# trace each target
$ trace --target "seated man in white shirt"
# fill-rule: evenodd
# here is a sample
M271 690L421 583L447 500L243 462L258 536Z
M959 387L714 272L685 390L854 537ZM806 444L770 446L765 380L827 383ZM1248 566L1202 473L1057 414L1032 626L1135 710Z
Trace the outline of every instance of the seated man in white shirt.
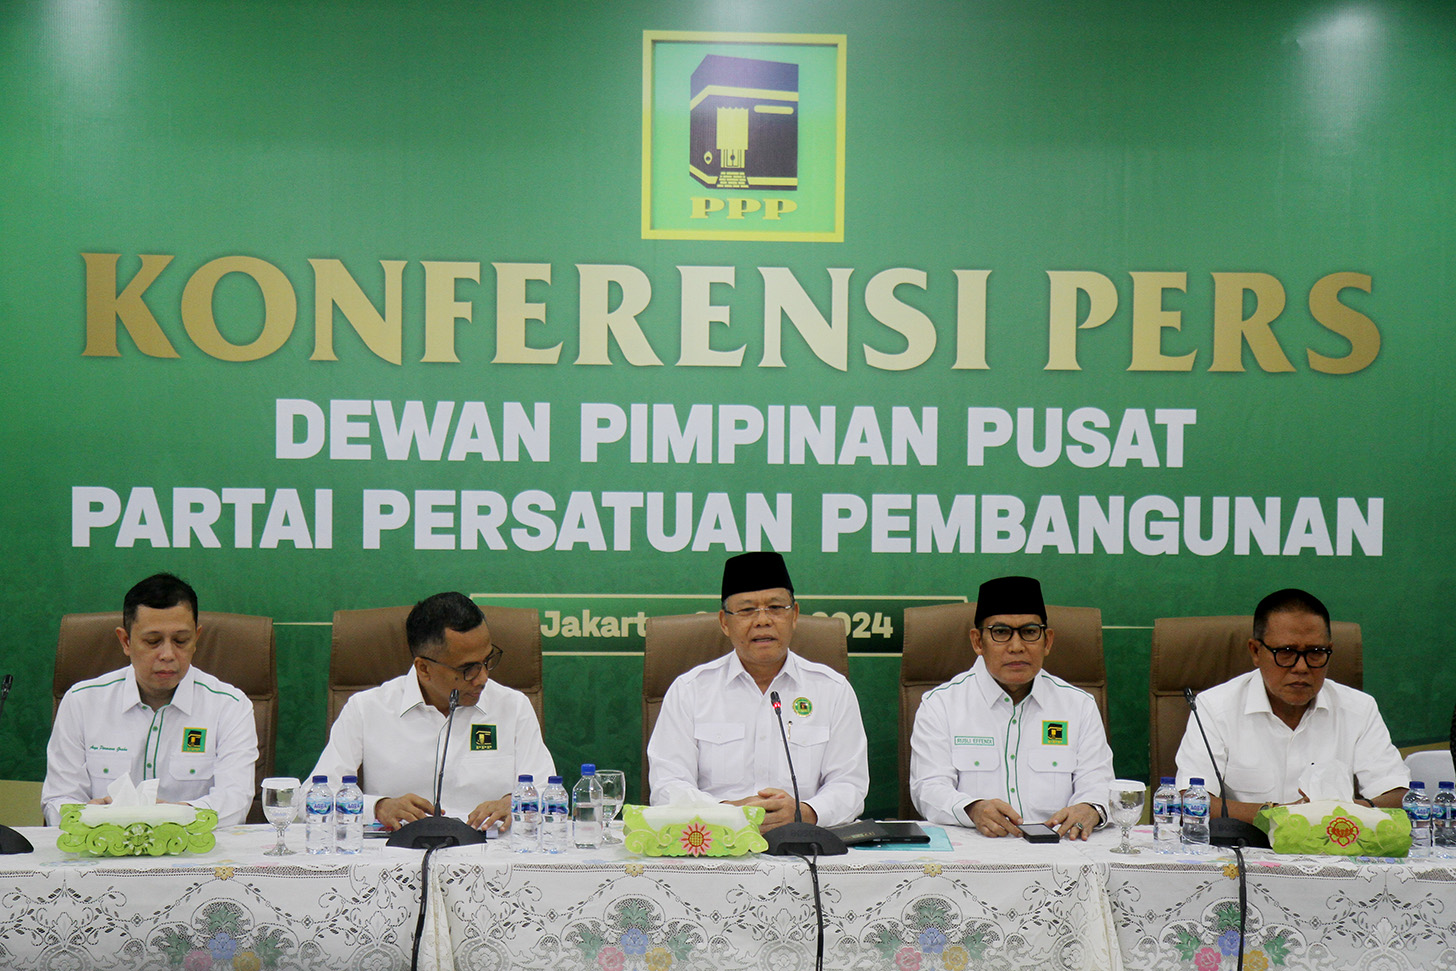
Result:
M917 713L911 741L910 789L915 806L931 823L973 826L986 836L1020 835L1022 822L1045 822L1065 838L1084 839L1107 818L1104 808L1113 776L1112 755L1096 701L1086 692L1041 670L1052 648L1055 632L1046 625L1046 610L1038 580L1024 577L1002 577L981 584L970 641L977 658L969 671L927 692Z
M329 741L311 775L325 775L336 785L345 774L358 774L365 794L364 815L392 829L432 814L436 766L452 690L460 691L446 756L441 799L442 814L464 818L473 828L509 827L511 794L520 774L531 774L539 788L555 770L532 704L524 694L488 679L503 651L492 643L486 619L480 608L462 593L439 593L417 603L406 618L406 637L413 659L410 671L350 698L332 726Z
M1211 813L1220 814L1226 795L1228 816L1251 822L1262 807L1308 801L1299 787L1301 775L1313 764L1338 764L1350 772L1359 804L1388 808L1400 807L1410 781L1409 771L1392 742L1374 699L1365 692L1325 679L1333 647L1328 610L1316 597L1299 589L1285 589L1266 596L1256 607L1249 649L1257 669L1198 694L1197 703L1208 746L1191 716L1176 757L1178 786L1187 789L1189 777L1202 777L1212 797ZM1228 792L1220 792L1209 750L1211 746Z
M61 699L47 750L47 771L41 796L47 824L58 825L63 803L109 803L108 788L116 779L126 775L135 784L158 779L157 800L216 810L220 826L243 823L253 800L255 764L259 753L252 702L244 692L192 666L199 633L197 595L191 586L171 574L157 574L136 584L124 597L122 625L115 632L131 666L74 684Z
M855 693L846 679L832 669L791 653L790 646L799 613L786 565L778 552L751 552L730 558L724 565L719 622L734 651L680 675L667 690L648 748L651 801L655 806L676 801L704 801L765 807L764 832L794 820L795 806L786 756L770 691L781 696L805 822L831 827L859 817L868 788L867 744Z

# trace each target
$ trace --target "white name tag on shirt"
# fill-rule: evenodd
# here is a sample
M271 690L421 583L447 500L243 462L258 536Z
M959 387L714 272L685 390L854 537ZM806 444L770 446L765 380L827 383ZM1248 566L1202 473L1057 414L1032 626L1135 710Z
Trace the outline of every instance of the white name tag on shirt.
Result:
M992 737L978 736L954 736L953 744L957 746L982 746L991 747L996 743Z

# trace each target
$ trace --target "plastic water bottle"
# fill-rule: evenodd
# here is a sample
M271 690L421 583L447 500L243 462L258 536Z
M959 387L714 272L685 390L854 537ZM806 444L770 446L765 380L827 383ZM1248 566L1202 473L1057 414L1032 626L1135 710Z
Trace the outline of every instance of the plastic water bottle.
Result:
M1207 846L1210 841L1208 818L1210 807L1210 797L1204 785L1204 779L1200 777L1191 777L1189 787L1184 794L1182 802L1181 842L1197 852L1201 846Z
M1413 858L1430 856L1432 851L1432 805L1425 791L1424 782L1413 781L1409 790L1403 801L1403 807L1410 820L1411 826L1411 845L1409 856Z
M1442 780L1439 784L1439 789L1433 800L1432 817L1434 841L1438 853L1443 857L1449 857L1456 853L1456 783Z
M311 854L322 854L331 852L334 847L333 818L334 800L326 775L315 775L306 796L305 806L306 828L306 851Z
M561 776L550 776L548 782L541 795L542 803L542 811L540 846L542 851L550 853L558 853L564 851L569 846L569 798Z
M540 798L534 783L533 776L529 774L518 775L518 783L512 795L512 848L517 852L533 852L539 849Z
M1174 777L1162 777L1153 799L1154 846L1161 852L1175 852L1180 841L1182 820L1182 806Z
M357 783L357 775L344 775L341 786L334 797L335 829L335 841L337 852L355 855L361 851L363 843L363 794Z
M602 837L602 807L604 796L602 788L596 777L594 764L583 764L581 768L582 777L573 788L571 810L573 826L573 841L577 848L596 848L600 846Z

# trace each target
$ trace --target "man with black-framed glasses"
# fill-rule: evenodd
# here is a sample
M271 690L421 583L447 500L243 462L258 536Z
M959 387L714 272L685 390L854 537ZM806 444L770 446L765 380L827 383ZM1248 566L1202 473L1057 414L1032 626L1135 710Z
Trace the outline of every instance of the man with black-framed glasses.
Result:
M1179 789L1187 788L1190 776L1203 777L1213 798L1212 812L1218 813L1225 795L1229 815L1250 822L1262 807L1306 801L1300 780L1312 766L1340 765L1350 772L1359 803L1385 808L1400 807L1411 777L1391 739L1374 698L1363 692L1327 679L1327 667L1334 650L1328 611L1317 597L1292 587L1267 595L1256 608L1248 647L1256 669L1198 694L1198 710L1228 791L1220 793L1205 744L1191 718L1176 757Z
M1108 818L1104 809L1113 777L1112 755L1097 704L1087 692L1041 670L1054 642L1038 580L1026 577L1000 577L981 584L969 641L977 659L968 671L926 693L917 712L911 740L910 788L915 807L931 823L972 826L989 837L1018 836L1022 823L1046 823L1067 839L1085 839Z
M490 679L489 673L501 659L503 649L493 644L483 611L464 594L447 591L417 602L406 619L406 639L412 655L412 668L401 676L350 697L331 728L329 742L311 775L326 775L336 785L344 774L358 774L365 793L364 815L392 829L434 813L429 794L434 792L435 754L448 716L451 691L459 692L449 743L441 797L442 814L464 818L474 828L510 827L510 795L520 774L530 773L541 786L556 771L530 700L524 694Z
M773 691L780 694L788 746L792 750L803 821L829 827L856 819L862 810L869 783L866 739L856 695L848 680L831 668L794 654L789 648L800 612L783 556L773 551L754 551L728 558L723 571L719 623L734 650L678 676L667 691L647 749L652 804L701 801L764 807L763 832L794 820L795 803L782 739L771 700Z

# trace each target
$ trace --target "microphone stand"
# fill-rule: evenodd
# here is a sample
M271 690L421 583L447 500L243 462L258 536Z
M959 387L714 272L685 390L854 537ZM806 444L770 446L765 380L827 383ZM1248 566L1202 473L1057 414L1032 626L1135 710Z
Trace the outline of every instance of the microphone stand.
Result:
M386 845L416 849L429 849L445 846L461 846L485 843L487 836L462 820L442 815L441 796L450 734L459 698L459 689L453 689L449 697L449 710L444 732L444 747L436 774L434 796L434 814L402 826L388 839Z
M777 716L788 764L795 803L795 822L783 824L763 835L768 845L766 852L770 855L800 855L811 853L828 856L846 854L849 850L840 837L824 827L803 822L796 775L794 770L781 710L781 702L777 691L772 691L770 697L771 703Z
M7 826L0 825L0 855L20 854L33 852L33 846L26 838L15 830ZM12 675L6 674L0 682L0 713L3 713L5 701L11 690L14 680Z
M1209 818L1210 844L1216 846L1269 848L1268 836L1254 824L1228 817L1227 802L1227 788L1219 771L1217 762L1203 726L1195 702L1195 697L1191 688L1184 688L1185 699L1193 715L1208 752L1220 793L1220 816Z

